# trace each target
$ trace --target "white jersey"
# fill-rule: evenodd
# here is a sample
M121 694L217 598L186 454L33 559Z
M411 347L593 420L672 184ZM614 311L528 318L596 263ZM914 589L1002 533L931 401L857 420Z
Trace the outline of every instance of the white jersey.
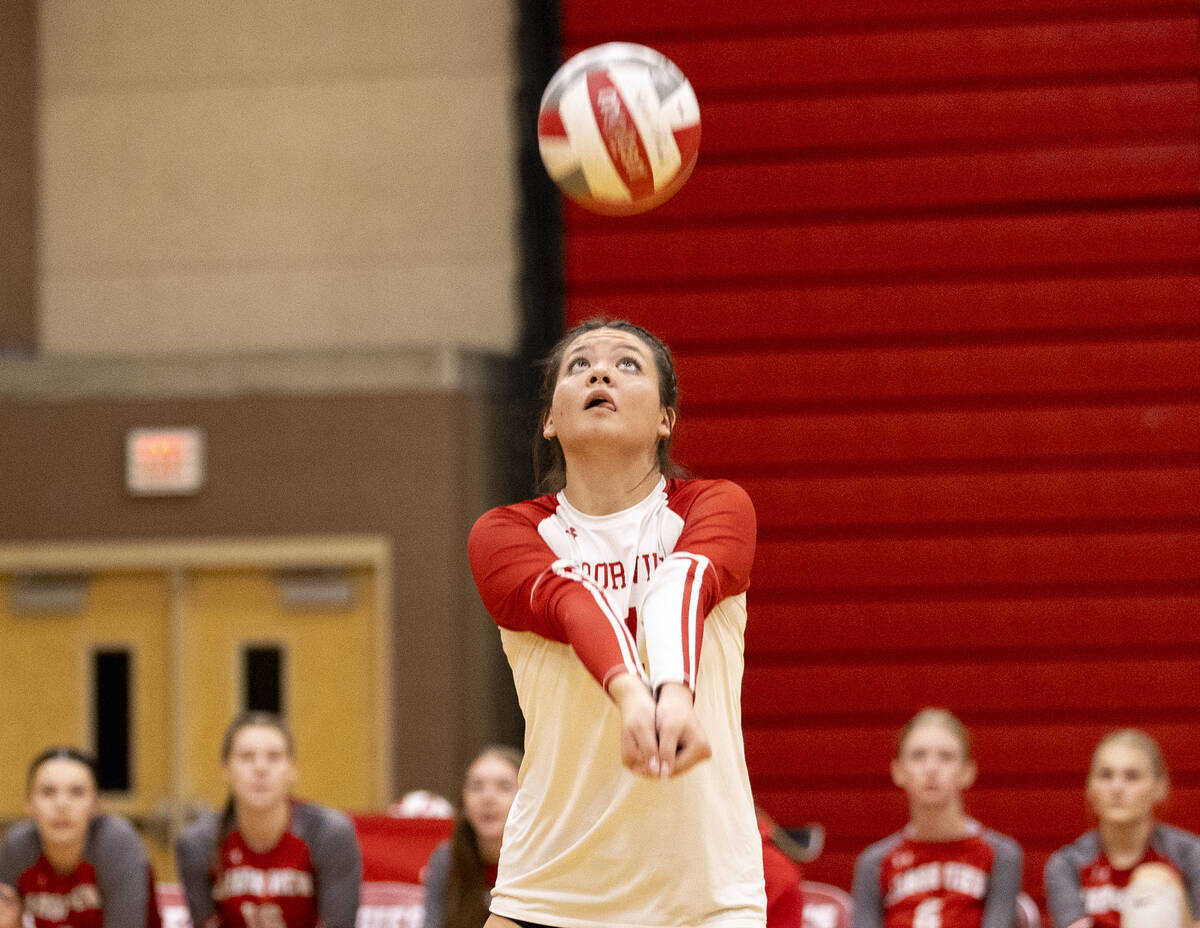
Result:
M652 928L698 926L761 928L766 924L762 850L745 763L740 720L746 593L754 544L753 509L744 491L727 481L663 481L649 497L628 510L599 518L574 511L560 494L491 511L478 522L471 538L471 562L483 599L499 625L526 723L525 760L505 832L492 911L505 917L565 928ZM620 715L600 684L622 669L642 674L657 684L673 680L693 686L697 715L711 743L713 756L675 779L650 781L626 771L620 762Z

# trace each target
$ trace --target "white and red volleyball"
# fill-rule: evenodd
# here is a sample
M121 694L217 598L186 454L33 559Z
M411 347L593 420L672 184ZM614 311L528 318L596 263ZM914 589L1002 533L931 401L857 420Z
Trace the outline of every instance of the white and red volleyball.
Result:
M629 215L644 212L666 201L683 186L697 161L700 138L700 111L694 90L683 72L664 55L644 45L617 42L595 46L578 53L563 64L549 82L541 99L538 122L539 151L548 173L565 195L593 212L609 215Z

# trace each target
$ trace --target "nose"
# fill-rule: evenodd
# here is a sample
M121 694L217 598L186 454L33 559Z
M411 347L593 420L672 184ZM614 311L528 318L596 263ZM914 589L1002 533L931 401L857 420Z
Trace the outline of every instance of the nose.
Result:
M594 365L591 369L589 379L589 383L595 383L599 382L610 383L610 377L606 367L602 365Z

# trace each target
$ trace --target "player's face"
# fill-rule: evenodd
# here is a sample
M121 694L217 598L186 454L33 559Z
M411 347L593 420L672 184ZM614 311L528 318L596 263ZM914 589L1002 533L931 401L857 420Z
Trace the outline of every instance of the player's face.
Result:
M67 758L55 758L42 763L35 772L28 799L28 808L44 843L49 846L83 846L88 825L97 810L98 796L93 774L86 764Z
M976 772L974 763L965 757L963 746L955 734L941 725L931 724L918 726L908 734L901 748L900 756L893 761L892 772L894 782L907 792L911 804L929 807L941 807L958 800L962 791L972 784Z
M1100 749L1088 778L1087 792L1090 803L1101 822L1116 825L1148 821L1152 816L1155 806L1165 798L1166 785L1163 779L1155 775L1150 760L1142 749L1116 740Z
M585 332L573 341L564 354L550 410L543 425L543 434L546 439L557 438L565 454L586 447L587 442L597 438L616 442L631 449L655 449L660 439L670 436L674 413L660 404L658 372L650 349L635 335L619 330L602 328Z
M517 789L517 772L509 761L497 755L485 754L477 759L468 769L463 790L463 807L464 815L482 841L497 841L502 835L505 823Z
M267 725L250 725L240 729L233 738L229 756L224 765L224 779L240 809L262 810L274 808L288 800L296 780L296 769L284 734L275 727Z

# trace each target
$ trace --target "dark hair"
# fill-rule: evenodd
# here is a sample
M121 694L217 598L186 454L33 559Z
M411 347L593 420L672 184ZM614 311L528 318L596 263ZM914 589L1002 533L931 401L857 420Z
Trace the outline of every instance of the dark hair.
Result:
M289 758L295 758L295 741L292 732L280 716L269 712L252 710L241 713L230 722L222 739L220 753L222 763L228 762L232 754L234 742L238 733L245 728L260 726L274 728L283 736ZM236 807L233 795L229 794L224 805L216 836L215 844L213 849L212 870L214 874L219 874L220 868L221 848L233 829L236 815Z
M254 710L241 713L232 720L226 730L221 743L221 758L222 762L228 761L231 755L234 741L238 733L244 728L262 726L276 729L283 735L289 756L295 757L295 740L289 728L281 717L271 712Z
M57 745L46 748L35 757L30 764L27 775L27 792L31 792L37 772L42 765L51 760L70 760L82 764L89 770L94 787L98 784L97 766L94 757L74 747L63 745Z
M535 484L539 492L556 493L566 485L566 463L558 439L546 439L541 432L551 408L560 370L567 348L581 334L600 329L612 329L632 334L644 343L653 356L658 376L660 405L678 413L678 384L673 360L669 349L663 341L642 327L622 319L591 318L575 326L562 337L542 362L542 378L538 396L539 410L533 445L533 459ZM658 470L666 477L685 477L686 471L671 459L674 434L672 429L672 434L659 440L656 454Z
M475 830L466 817L465 809L459 809L451 837L450 860L445 886L444 915L444 928L478 928L486 922L489 914L487 902L488 884L485 878L485 863L480 850ZM505 745L489 745L481 750L468 765L468 770L483 757L495 756L509 763L519 772L523 756L521 750Z

